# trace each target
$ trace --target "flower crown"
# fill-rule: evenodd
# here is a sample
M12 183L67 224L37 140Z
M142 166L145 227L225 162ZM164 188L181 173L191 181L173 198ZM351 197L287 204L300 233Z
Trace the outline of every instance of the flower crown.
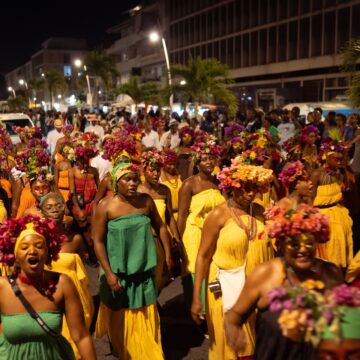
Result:
M50 155L46 149L42 149L38 147L34 147L30 148L26 148L24 152L18 153L15 157L15 164L16 169L20 171L25 172L30 181L31 182L36 180L45 181L43 180L52 181L52 177L50 176L50 172L49 168L50 164ZM37 143L41 146L42 142L41 141ZM34 140L40 140L38 139L31 139Z
M317 242L325 242L329 240L330 229L329 226L329 221L328 217L320 213L318 209L313 206L305 204L300 204L297 209L284 209L278 206L274 205L268 208L267 209L264 214L267 220L269 220L266 227L269 237L279 240L296 235L305 234L313 234Z
M250 149L242 152L243 153L239 156L241 157L241 161L245 164L251 165L255 165L259 166L264 164L265 158L263 149L260 147L254 146Z
M178 156L176 152L170 149L167 149L163 151L163 163L166 164L172 164L177 162Z
M92 132L87 132L83 133L74 140L75 142L75 146L96 146L97 143L99 138L98 136L95 132L91 131Z
M29 126L21 127L13 126L12 128L14 132L18 134L23 133L30 139L31 138L36 134L41 135L41 128L37 127L27 127Z
M280 173L279 172L278 178L286 188L288 188L297 181L307 176L305 175L304 171L304 167L301 161L296 161L294 162L288 163Z
M340 326L345 314L345 310L351 308L356 308L359 312L360 302L360 289L345 285L341 285L331 290L330 292L324 293L325 285L320 281L312 280L308 280L296 287L287 288L283 287L270 291L267 296L270 302L270 311L280 313L278 320L281 329L284 336L290 337L294 340L304 340L311 343L316 347L319 343L327 327L339 340L342 336Z
M334 140L330 138L324 138L321 143L319 154L320 160L326 160L326 157L335 153L335 152L342 153L345 149L343 144L339 141Z
M50 265L52 261L58 259L58 254L61 249L61 244L68 238L64 235L61 235L55 221L51 219L43 219L34 215L27 215L18 219L8 218L0 227L0 262L5 265L13 267L15 260L14 250L17 239L22 231L25 230L28 223L33 223L35 231L42 235L46 241L48 249L48 254L46 264Z
M149 167L153 168L151 169L162 167L164 163L164 156L162 152L154 148L155 149L152 149L147 151L143 151L141 155L140 160L144 168Z
M114 137L108 140L103 148L104 152L102 156L105 159L111 161L114 166L118 162L119 158L123 155L130 157L136 155L136 144L133 138L129 136L120 135L120 133L116 132Z
M246 145L244 138L240 136L238 136L230 139L227 143L229 145L235 150L239 151L244 149Z
M253 133L243 133L242 136L244 136L249 148L254 147L254 146L260 148L265 148L265 147L271 139L271 134L264 129L260 129Z
M232 163L230 167L225 167L217 174L217 178L220 183L218 187L226 192L230 192L234 187L239 189L247 185L251 186L261 193L268 191L269 186L273 178L273 171L262 167L261 166L245 165L242 163L239 157L232 160Z
M235 123L230 126L226 127L225 127L224 131L224 135L228 137L233 137L236 133L239 134L242 132L243 132L244 128L242 125Z
M125 128L124 129L126 134L133 138L136 141L141 141L144 134L141 129L136 126L131 124L127 124Z
M65 124L67 125L64 125L62 129L63 129L63 133L64 132L72 133L74 131L74 127L70 124Z
M193 140L195 139L195 131L191 128L188 126L183 126L179 131L179 136L181 140L185 139L185 138Z
M214 138L210 138L204 142L198 142L196 141L194 145L191 148L195 162L201 161L200 160L202 155L207 155L218 156L221 154L222 148L221 146L216 144L216 140Z
M301 134L299 138L299 142L304 144L306 142L307 138L311 133L315 133L316 137L319 137L319 132L318 128L313 125L308 125L302 129Z
M87 163L98 154L98 150L95 149L94 146L89 145L87 146L76 146L74 152L75 158L75 162L76 160L78 167L80 163Z

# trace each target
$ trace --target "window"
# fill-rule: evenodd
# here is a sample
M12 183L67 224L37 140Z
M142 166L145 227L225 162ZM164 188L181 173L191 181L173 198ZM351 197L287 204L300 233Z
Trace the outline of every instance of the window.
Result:
M331 11L333 12L329 12L325 13L325 23L324 25L326 33L325 32L326 36L324 36L324 55L333 54L335 53L335 11Z
M244 34L242 38L242 67L246 67L249 66L249 34Z
M235 43L234 52L235 56L234 57L234 68L240 68L241 66L242 46L241 48L241 36L237 36L235 39Z
M285 19L287 16L288 4L288 0L278 0L279 2L279 20Z
M219 59L221 63L226 64L227 62L227 51L226 40L222 40L220 43L220 54Z
M71 64L70 55L71 54L64 54L64 65L69 65Z
M242 11L241 7L242 3L240 0L238 0L234 2L234 30L235 32L239 31L242 27Z
M249 23L250 5L249 7L250 1L248 0L242 0L242 15L241 20L242 24L241 29L245 29L249 28Z
M219 9L220 22L219 26L220 28L219 35L222 36L226 35L227 31L228 17L226 11L226 6L223 6L217 9Z
M310 10L310 4L311 0L301 0L300 3L300 14L305 14L309 12Z
M272 0L268 0L269 16L269 22L273 22L276 21L277 15L277 1Z
M210 39L214 37L213 34L213 16L214 10L213 10L207 13L207 32L206 39Z
M298 29L298 25L297 21L296 21L289 23L289 38L288 47L289 45L288 54L288 60L293 60L297 58L297 49Z
M217 60L221 59L219 57L219 42L214 42L213 45L213 50L214 52L213 57L219 59Z
M267 22L268 10L268 1L266 0L260 0L259 3L259 25L262 25L266 23Z
M331 6L335 6L336 4L336 0L324 0L325 2L325 8L327 8Z
M309 56L309 27L310 21L309 23L309 18L305 18L300 21L300 35L301 33L300 40L299 48L300 50L299 57L301 58L305 58Z
M250 27L254 27L258 25L258 0L253 0L249 2L250 4Z
M207 19L207 14L206 12L201 15L200 36L200 41L204 41L206 39L206 35Z
M337 44L337 51L340 52L342 48L349 39L350 14L350 12L349 8L343 8L345 9L340 9L338 12L338 22L337 31L338 35Z
M267 37L267 30L265 29L263 30L261 30L259 38L260 42L259 43L259 65L264 64L266 63Z
M357 6L353 6L352 11L352 37L359 37L360 35L360 20L359 22L360 16L360 5L355 5Z
M321 10L323 5L323 0L315 0L317 1L312 1L312 11L314 11Z
M311 56L319 56L321 55L321 51L322 27L322 17L321 15L317 15L312 17L311 41Z
M234 3L229 3L227 6L227 34L230 34L234 32Z
M257 60L258 52L258 32L255 32L251 33L251 38L250 36L251 41L250 60L250 65L252 66L256 66L258 63L258 58Z
M276 57L277 51L276 47L277 37L276 27L273 27L269 29L269 42L268 55L268 59L269 63L276 62Z
M213 27L214 25L213 37L218 37L220 34L220 21L221 21L220 17L219 8L216 8L214 12L214 22Z
M298 14L299 0L290 0L289 3L289 15L290 17L295 16L299 15Z
M287 55L287 25L285 24L278 26L278 61L286 61Z
M234 38L231 38L227 39L227 63L230 68L234 68Z

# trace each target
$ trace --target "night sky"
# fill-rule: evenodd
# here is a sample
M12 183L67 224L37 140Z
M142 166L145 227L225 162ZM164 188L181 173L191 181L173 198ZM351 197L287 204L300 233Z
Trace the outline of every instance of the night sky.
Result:
M121 14L138 4L140 0L104 0L86 1L82 0L40 1L34 0L21 2L12 0L2 4L0 23L0 74L6 73L27 61L33 53L41 48L41 43L50 37L71 37L88 39L90 46L100 48L102 43L108 44L111 39L106 33L106 29L118 23L120 19L127 15Z

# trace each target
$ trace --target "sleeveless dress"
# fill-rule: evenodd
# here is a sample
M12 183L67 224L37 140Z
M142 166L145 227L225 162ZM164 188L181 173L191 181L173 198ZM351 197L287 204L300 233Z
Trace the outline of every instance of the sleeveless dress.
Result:
M59 190L65 201L65 202L69 200L69 192L70 194L69 185L68 174L68 170L61 170L63 171L59 171L59 178L58 183L57 185Z
M183 284L185 301L188 307L190 307L192 301L193 281L195 269L195 265L201 239L201 234L204 222L209 212L219 205L225 202L225 199L218 189L207 189L193 196L192 197L190 205L189 214L187 218L185 229L182 239L187 259L186 269L184 269L185 275L183 279ZM203 305L203 310L205 310L205 289L203 285L202 295Z
M93 176L91 176L86 178L76 178L74 179L75 183L75 192L78 193L83 193L84 195L84 206L85 206L83 210L89 215L90 215L93 207L93 201L95 197L97 190L97 188L95 180ZM77 209L74 205L72 209L74 215L77 215Z
M164 358L161 344L160 321L156 306L157 293L155 282L155 268L157 264L157 254L154 239L152 235L149 216L139 213L131 213L107 222L107 237L105 245L110 266L113 272L118 275L121 280L124 292L112 292L107 283L104 272L101 268L99 281L100 287L100 298L101 302L96 327L96 336L101 337L107 334L120 359L145 360L156 360Z
M176 181L170 180L164 180L160 182L165 185L169 188L169 189L171 193L172 204L172 208L175 221L177 221L178 217L178 194L180 189L182 185L182 181L179 175Z
M155 269L156 286L159 292L163 288L166 281L166 277L164 273L165 265L165 253L159 238L156 235L154 231L153 232L156 247L158 259L157 265ZM165 199L154 199L155 204L158 212L163 223L166 225L166 204Z
M320 212L321 213L329 217L330 232L330 240L323 244L318 244L317 249L317 256L334 263L340 267L346 268L350 263L353 257L352 221L349 215L349 211L339 203L342 198L342 194L340 186L336 183L318 186L316 196L314 200L314 206L318 207Z
M3 327L3 332L0 338L0 359L9 360L64 360L64 352L67 356L66 360L75 358L70 345L64 337L55 338L47 335L35 320L27 313L19 313L17 314L1 314L1 319ZM62 316L61 312L55 311L43 311L38 313L49 327L54 331L59 333L61 330L62 320Z
M55 272L65 274L71 278L78 292L81 302L84 314L86 327L89 329L94 311L94 305L88 287L88 277L86 269L79 255L74 253L59 253L59 259L51 263L51 268L47 270ZM72 346L76 359L81 359L80 355L76 345L72 340L65 316L63 318L62 334Z
M208 282L212 282L217 278L217 274L219 269L229 270L236 269L244 265L246 259L245 275L249 275L257 265L270 260L274 257L272 246L268 240L259 239L257 235L254 239L249 241L244 230L239 227L234 219L230 217L220 231L215 250L209 270ZM246 337L246 345L244 350L238 354L234 353L227 344L225 337L223 321L224 322L223 304L221 294L214 294L207 287L206 316L209 333L209 360L236 360L240 356L250 356L254 354L255 340L255 312L251 315L242 327ZM264 233L264 225L260 221L256 220L257 228L257 234ZM247 214L240 217L244 223L247 224L248 218Z

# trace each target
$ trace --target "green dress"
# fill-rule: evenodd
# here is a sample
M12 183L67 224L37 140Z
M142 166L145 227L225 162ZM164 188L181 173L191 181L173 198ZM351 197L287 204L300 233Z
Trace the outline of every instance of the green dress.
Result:
M0 338L0 360L38 360L42 359L51 360L67 360L74 359L74 355L70 344L61 336L58 338L48 336L35 320L27 313L20 313L16 314L1 314L1 319L3 327L3 332ZM40 316L51 329L57 333L61 333L62 323L62 313L57 311L44 311L39 313Z
M99 280L100 288L100 298L102 302L112 310L118 310L122 308L138 309L151 304L155 304L157 296L155 281L155 268L157 264L157 255L155 243L152 233L149 216L139 213L131 213L109 221L107 225L107 232L106 247L109 264L113 272L118 275L121 280L124 292L113 292L107 283L105 275L101 268Z

